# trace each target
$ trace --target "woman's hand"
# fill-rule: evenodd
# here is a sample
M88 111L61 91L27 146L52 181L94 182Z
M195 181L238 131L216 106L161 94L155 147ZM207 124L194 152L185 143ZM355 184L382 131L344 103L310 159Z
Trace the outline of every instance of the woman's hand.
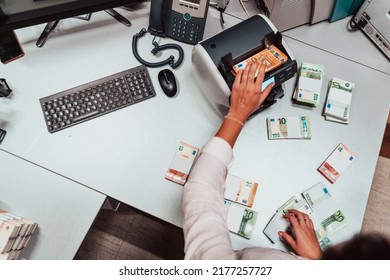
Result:
M267 86L263 91L261 90L266 68L265 64L260 64L256 62L247 65L244 70L240 70L237 74L232 88L232 92L230 102L230 107L228 115L237 119L243 123L245 123L248 117L256 110L257 110L267 97L271 90L274 85L273 83ZM258 73L256 78L256 72Z
M301 212L296 210L288 210L289 213L284 216L290 223L293 228L295 238L285 232L281 231L280 230L279 234L295 251L298 255L311 259L320 259L322 255L322 251L319 244L314 228L313 222L312 221L307 214Z
M266 67L263 64L259 69L259 63L253 63L246 66L244 70L240 70L237 74L232 88L232 92L230 102L230 107L229 111L216 135L216 136L225 140L233 147L238 136L247 119L264 101L270 92L274 84L268 85L264 91L261 91L263 81ZM257 79L256 76L257 69L258 70Z

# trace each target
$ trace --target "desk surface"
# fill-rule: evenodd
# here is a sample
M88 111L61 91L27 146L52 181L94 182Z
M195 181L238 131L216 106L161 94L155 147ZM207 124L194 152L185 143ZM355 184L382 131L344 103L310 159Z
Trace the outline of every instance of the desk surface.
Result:
M0 209L4 209L13 214L30 219L38 223L38 227L34 233L27 247L22 250L20 257L24 259L72 259L77 251L102 205L105 199L104 195L84 187L72 181L26 161L20 159L4 151L0 151L0 179L1 185L0 190Z
M347 27L350 17L331 23L325 21L312 25L309 24L283 32L283 35L292 38L342 57L362 65L366 66L384 73L390 76L390 61L363 32L359 31L353 32L348 31ZM325 37L324 34L330 34Z
M1 148L116 199L178 226L182 224L181 202L183 187L163 179L171 160L180 140L200 147L212 137L221 123L221 119L210 105L193 77L191 62L192 46L183 44L185 55L184 64L174 72L179 82L180 91L178 96L170 99L165 96L158 84L157 75L162 68L148 69L157 93L157 97L53 134L47 132L38 99L57 92L139 65L131 53L131 36L148 25L148 5L147 8L133 12L120 11L134 23L131 29L121 25L105 13L95 13L88 23L73 19L61 22L57 30L42 49L36 48L35 43L43 27L39 26L22 29L17 32L26 52L26 57L6 65L1 65L0 70L14 91L10 98L0 100L0 126L9 131ZM356 83L356 90L353 97L350 124L346 126L325 121L321 114L322 108L307 109L293 106L290 99L295 81L291 80L286 83L286 96L269 109L248 122L238 140L235 149L235 163L230 173L246 179L259 181L260 187L253 208L260 213L252 239L248 240L232 235L235 249L251 246L272 246L262 231L275 210L288 199L324 179L316 169L341 141L357 154L357 159L335 185L329 186L329 190L344 211L349 222L348 226L334 235L332 239L336 243L348 238L360 230L390 105L390 96L388 90L389 76L366 66L289 38L285 38L299 65L303 61L318 63L325 66L325 81L338 77ZM312 123L312 141L267 141L266 118L270 116L284 116L309 115ZM220 28L218 14L210 10L206 32L206 37L216 33ZM152 36L147 36L139 41L141 55L145 58L157 60L150 55ZM324 103L327 90L326 81L323 85L320 105ZM237 22L236 18L224 17L229 26ZM169 39L161 39L161 42L174 42Z
M323 50L377 70L390 75L390 61L362 31L351 32L347 30L347 26L351 17L348 17L331 23L326 20L312 25L307 24L282 32L284 36L289 37ZM247 15L238 1L230 1L225 11L226 13L242 19L246 19ZM243 2L250 16L260 13L256 5L255 1Z

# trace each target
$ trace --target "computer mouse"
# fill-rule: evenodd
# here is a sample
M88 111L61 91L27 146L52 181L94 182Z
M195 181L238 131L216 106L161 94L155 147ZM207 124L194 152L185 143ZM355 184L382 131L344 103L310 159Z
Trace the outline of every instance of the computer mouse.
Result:
M176 79L173 73L170 69L164 69L160 71L158 75L158 79L161 87L166 96L170 97L170 98L175 96L177 93L177 84Z

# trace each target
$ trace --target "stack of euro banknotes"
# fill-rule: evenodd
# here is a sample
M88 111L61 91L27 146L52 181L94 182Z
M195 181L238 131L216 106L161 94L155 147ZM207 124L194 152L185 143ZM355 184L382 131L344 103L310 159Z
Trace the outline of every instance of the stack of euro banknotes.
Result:
M228 174L226 178L225 187L225 206L227 207L228 213L227 221L228 227L231 232L247 239L251 238L255 225L258 216L257 212L251 209L254 203L256 193L259 185L258 182L246 180L234 175ZM166 179L181 185L184 185L187 181L193 165L199 153L199 148L193 146L181 141L178 146L168 169L165 175Z
M321 91L324 78L324 65L303 62L300 68L297 84L292 98L295 103L312 107L317 107L320 101ZM354 87L354 83L334 77L328 84L328 94L323 113L326 120L347 124L349 123L350 103L351 105L352 94Z
M246 180L234 175L228 174L225 183L225 205L228 209L227 222L228 227L231 232L247 239L251 238L255 225L259 213L251 209L253 205L255 197L259 184L256 182Z
M352 94L354 87L354 83L350 82L337 78L333 78L329 83L328 94L324 110L324 115L326 120L347 124L349 123L350 108L352 96Z
M293 100L299 104L308 106L315 107L319 104L324 73L324 66L305 62L303 62L300 68L299 73L298 81L293 95Z
M311 139L311 135L310 118L307 116L284 116L282 117L271 117L267 118L267 124L268 138L269 140L282 139Z

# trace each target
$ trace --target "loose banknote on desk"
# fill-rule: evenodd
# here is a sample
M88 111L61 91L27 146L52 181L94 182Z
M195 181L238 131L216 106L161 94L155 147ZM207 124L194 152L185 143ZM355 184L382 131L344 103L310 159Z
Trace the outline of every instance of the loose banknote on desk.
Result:
M336 78L333 78L329 84L327 100L325 106L324 111L325 119L328 120L348 124L349 122L350 108L351 106L352 94L354 87L353 83Z
M314 212L322 230L324 230L325 234L329 235L335 232L346 225L347 221L344 214L340 209L331 195L323 182L320 182L315 185L302 193L302 195L308 203Z
M321 173L333 184L353 161L355 160L356 156L348 147L341 143L336 148L326 160L318 167L318 171Z
M190 171L195 160L198 154L199 150L198 148L190 145L183 142L180 142L173 159L165 175L165 179L172 181L181 185L185 184L188 178Z
M272 118L274 117L267 118L268 139L272 140L277 139L311 139L311 135L310 118L307 116L292 116L288 117Z
M283 217L285 215L285 211L291 209L295 209L294 204L296 204L300 201L294 196L291 198L278 208L276 212L272 217L264 229L263 232L268 238L272 243L276 243L279 239L278 231L286 231L290 225L288 221Z
M308 215L311 220L312 220L318 241L322 249L323 250L331 245L330 235L346 225L347 221L344 214L337 205L323 182L320 182L302 193L303 199L299 199L294 196L281 206L272 217L264 229L263 232L269 239L272 243L276 243L280 240L278 233L280 231L284 231L293 234L293 231L290 224L283 216L288 213L288 210L295 209Z
M268 223L264 229L263 232L268 238L272 243L276 243L279 239L278 231L289 231L290 224L283 216L288 213L288 210L294 209L302 212L308 214L313 220L312 215L313 215L312 210L304 198L299 199L293 196L281 206L277 210Z
M250 207L252 207L258 187L258 183L246 180L230 174L228 174L225 181L225 199Z
M241 69L245 69L246 65L251 63L258 62L261 64L265 64L266 66L266 72L273 70L280 66L281 64L285 63L288 59L287 55L285 54L275 46L271 45L267 48L266 48L245 60L238 63L232 67L232 72L234 75Z
M316 107L319 104L322 85L323 78L324 74L324 66L305 62L303 62L300 69L296 88L293 95L293 100L297 103L304 105Z
M228 209L227 222L228 229L232 232L241 236L247 239L250 239L252 235L258 215L258 213L248 208L238 204L225 200L225 205Z

